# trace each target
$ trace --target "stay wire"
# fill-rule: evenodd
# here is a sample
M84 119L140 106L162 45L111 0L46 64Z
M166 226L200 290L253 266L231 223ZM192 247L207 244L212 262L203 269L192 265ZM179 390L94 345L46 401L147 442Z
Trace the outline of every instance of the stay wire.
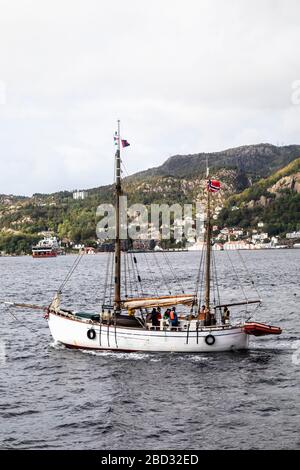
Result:
M250 279L251 283L257 294L259 299L261 298L260 293L256 285L252 275L246 264L244 259L240 251L241 250L238 250L238 254L245 269Z
M111 252L107 252L107 258L106 269L105 278L104 289L103 300L103 304L105 304L107 293L108 284L109 272Z
M64 280L61 284L58 290L58 292L62 292L62 291L67 283L70 279L81 261L84 255L84 251L83 251L79 253L69 271L66 276Z
M185 291L183 285L180 281L176 274L176 273L166 252L163 252L163 257L164 255L167 264L170 270L176 284L178 284L183 294L185 293Z
M164 283L170 295L172 295L172 289L171 291L170 286L164 275L163 271L157 259L157 254L154 252L153 251L154 259L155 261L159 271L160 271L161 276Z
M248 299L242 284L237 272L232 261L231 257L229 255L229 250L223 250L225 251L228 258L230 262L231 266L239 284L243 294L246 301L248 301Z

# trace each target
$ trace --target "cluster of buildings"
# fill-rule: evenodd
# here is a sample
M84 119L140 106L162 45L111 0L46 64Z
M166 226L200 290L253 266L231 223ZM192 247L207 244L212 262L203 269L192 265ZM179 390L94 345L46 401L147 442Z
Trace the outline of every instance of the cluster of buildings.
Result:
M285 241L276 236L271 236L266 232L264 230L264 222L259 222L256 229L248 230L244 230L240 228L227 228L227 227L220 229L216 226L213 227L213 231L214 235L213 240L213 249L218 251L223 250L238 250L267 249L292 248L300 248L300 243L296 243L298 239L300 242L300 232L287 233ZM198 250L203 248L205 243L203 239L200 239L190 246L188 250Z

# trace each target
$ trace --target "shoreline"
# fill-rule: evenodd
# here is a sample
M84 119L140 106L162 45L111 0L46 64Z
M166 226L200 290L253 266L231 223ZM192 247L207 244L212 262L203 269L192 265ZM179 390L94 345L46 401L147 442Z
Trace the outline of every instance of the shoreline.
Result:
M300 252L300 247L295 247L290 247L268 248L262 248L240 249L232 249L214 250L215 251L220 252L231 251L229 252L244 251L249 252L266 251L270 251L295 250L299 250ZM135 250L130 252L136 254L141 253L190 253L200 252L204 251L200 249L191 250L187 249L181 250L175 250L169 249L171 250L159 250L155 251L143 250ZM0 254L0 258L7 258L26 257L30 257L33 259L40 259L38 258L33 258L31 254ZM73 255L77 257L78 253L74 252L72 253L66 253L62 256L53 257L50 258L54 259ZM113 252L103 251L101 252L96 252L92 254L87 254L87 256L91 257L96 255L100 255ZM48 258L39 258L42 259L50 259Z

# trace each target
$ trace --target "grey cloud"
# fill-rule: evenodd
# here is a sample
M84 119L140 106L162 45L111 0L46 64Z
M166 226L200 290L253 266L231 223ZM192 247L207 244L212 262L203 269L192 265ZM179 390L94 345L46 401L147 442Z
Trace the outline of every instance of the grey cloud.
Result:
M299 48L300 40L299 18L300 6L298 0L226 0L176 0L128 1L78 0L71 3L67 0L0 1L0 44L1 58L0 81L5 84L6 98L0 105L1 193L34 193L94 186L109 183L113 176L112 163L114 150L112 137L117 119L121 117L124 135L131 143L123 157L130 173L156 165L172 154L219 150L232 146L259 142L284 143L299 143L300 107L291 102L292 83L300 78Z

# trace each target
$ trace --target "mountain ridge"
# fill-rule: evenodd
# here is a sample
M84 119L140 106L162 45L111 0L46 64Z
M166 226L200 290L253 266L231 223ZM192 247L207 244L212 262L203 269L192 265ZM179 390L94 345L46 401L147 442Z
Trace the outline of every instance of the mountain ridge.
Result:
M221 223L238 225L239 221L245 226L252 226L257 222L251 210L259 212L258 218L263 215L255 196L253 199L255 208L243 207L243 218L234 217L229 204L224 204L237 194L243 194L243 191L261 191L262 181L290 164L300 157L300 145L278 147L271 144L259 144L252 146L243 146L219 152L170 157L159 167L134 174L123 179L124 193L128 194L128 204L142 203L148 206L153 203L162 204L205 202L206 180L206 156L208 155L212 175L222 183L222 190L213 197L220 210L224 206L220 219ZM88 197L83 200L74 200L71 191L61 191L50 194L35 194L31 197L7 195L0 195L0 251L19 252L28 251L32 242L36 240L41 232L48 230L53 231L63 238L79 243L92 244L96 242L96 209L100 203L114 203L114 184L88 189ZM280 224L271 220L276 233L284 232L284 223ZM279 220L285 218L276 205L276 213ZM277 197L270 193L269 199Z

